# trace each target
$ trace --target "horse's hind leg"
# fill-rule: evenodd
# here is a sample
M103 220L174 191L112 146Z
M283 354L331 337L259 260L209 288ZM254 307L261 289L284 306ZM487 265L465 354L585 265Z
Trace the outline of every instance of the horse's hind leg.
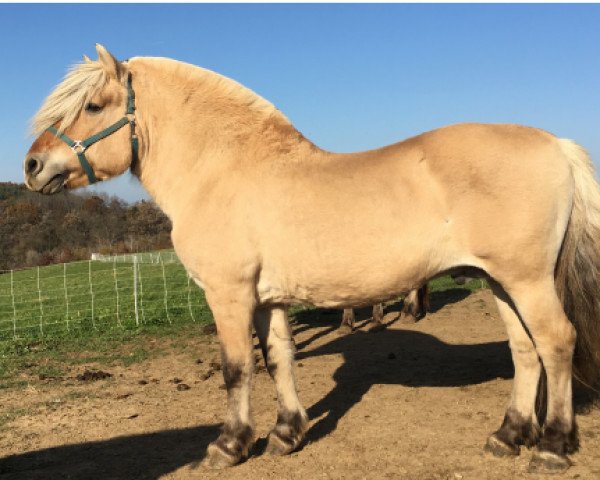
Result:
M522 324L509 297L499 284L493 281L489 280L497 305L500 314L505 324L508 335L515 372L512 395L501 428L489 437L485 449L497 456L518 455L521 445L532 446L536 444L539 438L539 426L534 406L541 369L541 365L534 344Z
M207 298L214 316L221 345L223 375L227 391L228 413L220 435L217 440L209 445L204 464L215 469L234 465L246 457L254 439L254 435L250 407L251 376L254 364L251 325L253 306L250 301L246 303L242 299L244 295L215 299L207 290Z
M373 306L372 317L371 325L368 331L372 333L378 332L384 330L386 326L383 322L383 304L380 303Z
M565 470L571 464L566 455L573 452L578 448L577 431L573 414L571 378L572 374L572 359L576 335L574 328L567 318L555 290L553 275L545 279L530 283L507 286L507 290L514 303L522 321L532 338L537 352L545 369L547 381L547 413L539 442L530 464L530 472L555 472ZM533 397L526 400L533 404Z
M347 308L343 310L343 315L342 320L340 326L338 330L340 334L350 333L354 330L355 316L353 308Z
M277 307L257 309L254 316L254 324L268 371L275 382L278 400L278 412L275 428L269 433L267 452L273 454L286 454L292 452L301 442L308 425L308 417L298 398L295 378L293 367L295 347L285 308Z

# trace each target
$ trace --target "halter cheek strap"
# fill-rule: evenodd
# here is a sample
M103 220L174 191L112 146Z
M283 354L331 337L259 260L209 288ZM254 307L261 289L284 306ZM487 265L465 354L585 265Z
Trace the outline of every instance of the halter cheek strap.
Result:
M138 156L138 139L135 133L135 94L132 87L131 76L129 73L127 86L128 94L126 115L121 119L100 132L89 137L83 140L73 140L64 133L60 133L53 125L45 130L49 132L67 144L74 152L77 156L81 165L87 176L90 185L99 181L95 175L93 170L85 155L87 148L97 142L114 133L129 123L131 128L132 165L137 162Z

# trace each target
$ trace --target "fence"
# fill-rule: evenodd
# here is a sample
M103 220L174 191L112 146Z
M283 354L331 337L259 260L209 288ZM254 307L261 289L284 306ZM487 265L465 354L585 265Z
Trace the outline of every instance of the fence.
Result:
M206 321L210 315L202 292L189 277L173 251L132 255L112 256L93 255L94 260L0 273L0 339L65 334L79 330L138 327L147 324Z

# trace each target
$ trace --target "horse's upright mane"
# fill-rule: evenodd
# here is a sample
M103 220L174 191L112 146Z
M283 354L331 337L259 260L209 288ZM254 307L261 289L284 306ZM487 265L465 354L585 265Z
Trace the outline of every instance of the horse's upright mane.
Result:
M76 64L71 67L62 82L58 84L42 105L40 109L31 121L31 133L36 136L40 135L49 127L60 121L60 131L63 131L73 124L84 105L107 81L107 76L100 62L91 61Z
M134 57L127 62L133 66L134 63L141 64L154 69L161 75L165 77L181 80L180 87L186 83L192 84L196 83L202 86L202 94L214 97L225 98L235 101L236 104L241 105L266 116L273 115L279 116L289 122L289 121L273 104L245 86L230 78L211 70L192 64L164 57Z

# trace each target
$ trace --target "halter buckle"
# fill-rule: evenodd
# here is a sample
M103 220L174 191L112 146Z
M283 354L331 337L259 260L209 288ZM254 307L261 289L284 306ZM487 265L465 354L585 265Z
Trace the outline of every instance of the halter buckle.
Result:
M79 154L83 153L86 149L87 147L81 143L83 142L78 140L76 141L74 141L70 148L77 154Z

